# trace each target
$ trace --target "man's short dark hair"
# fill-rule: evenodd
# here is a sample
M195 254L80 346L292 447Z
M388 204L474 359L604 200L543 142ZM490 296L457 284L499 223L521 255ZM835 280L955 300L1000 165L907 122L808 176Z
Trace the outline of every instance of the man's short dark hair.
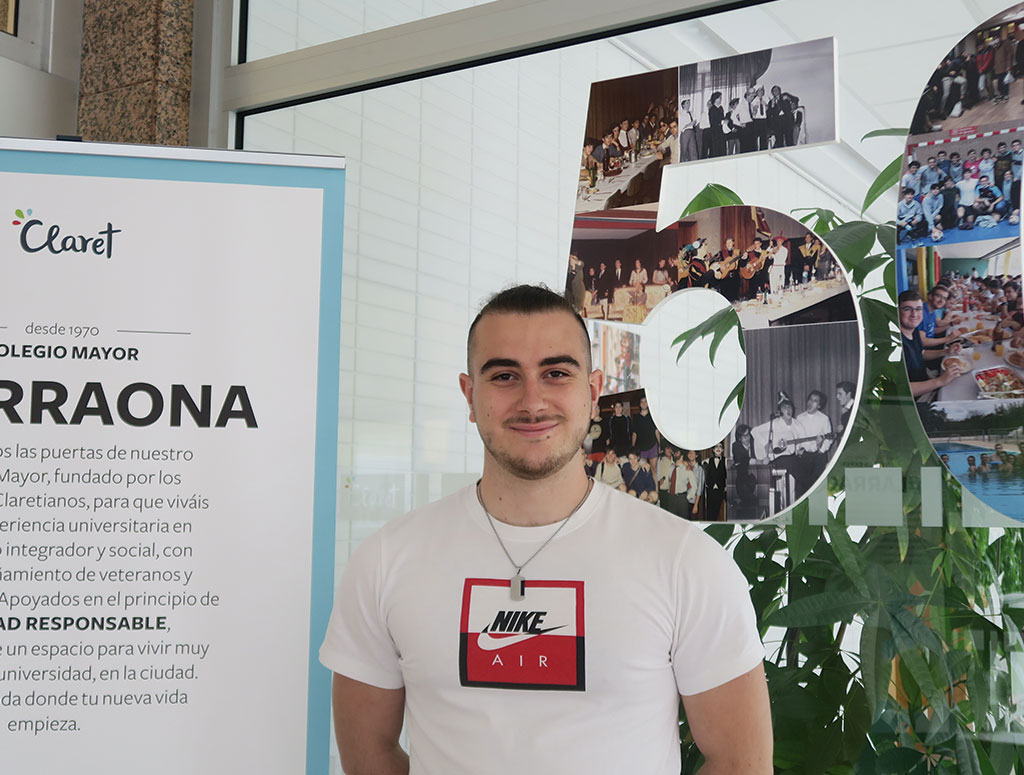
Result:
M813 390L808 393L807 400L809 401L811 397L817 396L818 400L818 405L820 410L824 410L827 405L827 396L821 391L817 390Z
M535 285L523 284L507 288L493 295L482 307L470 327L467 338L467 357L471 344L474 330L484 316L492 314L520 314L525 315L561 311L573 316L580 325L586 345L585 353L589 363L590 355L590 338L585 322L569 301L543 284Z
M899 294L897 304L899 305L907 301L923 301L919 292L913 289L909 289Z
M837 383L836 388L842 390L848 394L853 395L855 391L855 386L853 382L849 381L841 381Z

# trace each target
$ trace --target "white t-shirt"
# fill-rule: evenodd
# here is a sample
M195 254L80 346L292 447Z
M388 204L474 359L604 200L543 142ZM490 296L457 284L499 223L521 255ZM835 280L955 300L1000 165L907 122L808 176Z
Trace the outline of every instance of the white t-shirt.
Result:
M524 569L526 599L512 601L509 580L513 571L470 487L393 521L363 543L351 559L340 586L320 658L333 671L388 690L405 686L412 775L507 774L570 772L674 775L679 772L678 697L712 689L755 668L764 658L745 579L723 549L696 525L597 483L590 496L559 534ZM518 527L495 523L513 560L524 562L560 526Z

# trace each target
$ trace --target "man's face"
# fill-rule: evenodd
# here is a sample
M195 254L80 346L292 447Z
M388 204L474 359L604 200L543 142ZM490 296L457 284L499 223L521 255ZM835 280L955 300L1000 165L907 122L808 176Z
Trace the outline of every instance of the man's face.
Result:
M929 296L929 301L933 309L941 309L945 307L948 300L948 293L944 290L935 290Z
M837 402L841 406L846 406L853 396L842 387L838 387L836 393Z
M470 408L470 420L476 423L485 448L485 466L490 463L521 479L543 479L560 471L580 454L581 444L588 429L593 405L599 394L602 381L601 371L589 371L589 354L583 331L575 317L563 310L530 314L494 313L486 315L478 322L469 345L469 374L460 375L460 386Z
M669 123L669 130L673 136L678 136L678 124L675 120Z
M771 90L771 95L772 93L773 97L778 98L781 94L781 88L778 86L774 86Z
M687 462L691 464L696 463L697 455L696 451L691 449L687 451L686 458Z
M952 164L959 164L960 162L960 156L958 153L955 153L951 154L950 159Z
M617 458L616 454L613 449L609 449L605 455L604 462L613 465L617 463Z
M690 101L688 100L683 100L681 104L681 110L685 111L689 110L690 106Z
M967 462L971 465L975 465L976 464L976 460L974 456L968 456L967 458Z
M648 404L647 399L644 397L640 399L639 404L640 408L644 411L648 409Z
M621 402L614 403L614 412L615 416L621 416L623 412L623 406Z
M927 161L928 167L933 170L936 166L937 162L935 158L934 157L930 157Z
M899 316L901 328L905 330L911 330L917 327L921 322L923 315L923 302L919 300L909 300L899 304Z
M731 236L730 237L726 239L726 241L725 245L727 249L731 251L733 249L734 245L734 240Z
M1011 142L1011 147L1014 152L1020 151L1022 146L1020 140L1015 140Z
M722 443L717 443L713 449L713 453L715 457L721 457L724 453L724 448Z
M601 262L600 265L600 270L602 273L606 271L607 267L605 262Z
M616 269L621 269L622 265L622 264L621 260L617 259L615 261L615 265Z
M780 405L780 412L783 418L790 419L793 415L793 408L791 404L787 402Z
M813 414L819 410L820 406L820 397L816 394L812 394L808 396L806 403L806 411Z
M989 177L985 175L981 175L979 179L979 185L983 186L987 186L989 181Z
M628 460L631 467L635 470L638 468L639 460L638 455L634 453L630 453L628 456Z

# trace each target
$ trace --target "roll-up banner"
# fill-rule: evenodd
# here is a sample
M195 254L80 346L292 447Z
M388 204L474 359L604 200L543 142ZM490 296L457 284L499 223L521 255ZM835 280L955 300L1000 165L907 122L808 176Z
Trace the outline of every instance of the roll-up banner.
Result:
M334 158L14 140L0 140L0 449L0 747L5 771L103 773L326 773L329 747L329 675L314 659L331 605L334 536L344 160Z

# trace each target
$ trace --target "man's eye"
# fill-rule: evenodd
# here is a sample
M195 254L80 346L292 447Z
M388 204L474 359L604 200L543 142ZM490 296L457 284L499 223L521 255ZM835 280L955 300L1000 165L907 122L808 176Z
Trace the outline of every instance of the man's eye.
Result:
M491 377L491 381L504 382L510 381L514 379L514 375L510 373L497 373Z
M554 378L561 378L570 376L568 371L562 370L553 370L548 372L548 376Z

